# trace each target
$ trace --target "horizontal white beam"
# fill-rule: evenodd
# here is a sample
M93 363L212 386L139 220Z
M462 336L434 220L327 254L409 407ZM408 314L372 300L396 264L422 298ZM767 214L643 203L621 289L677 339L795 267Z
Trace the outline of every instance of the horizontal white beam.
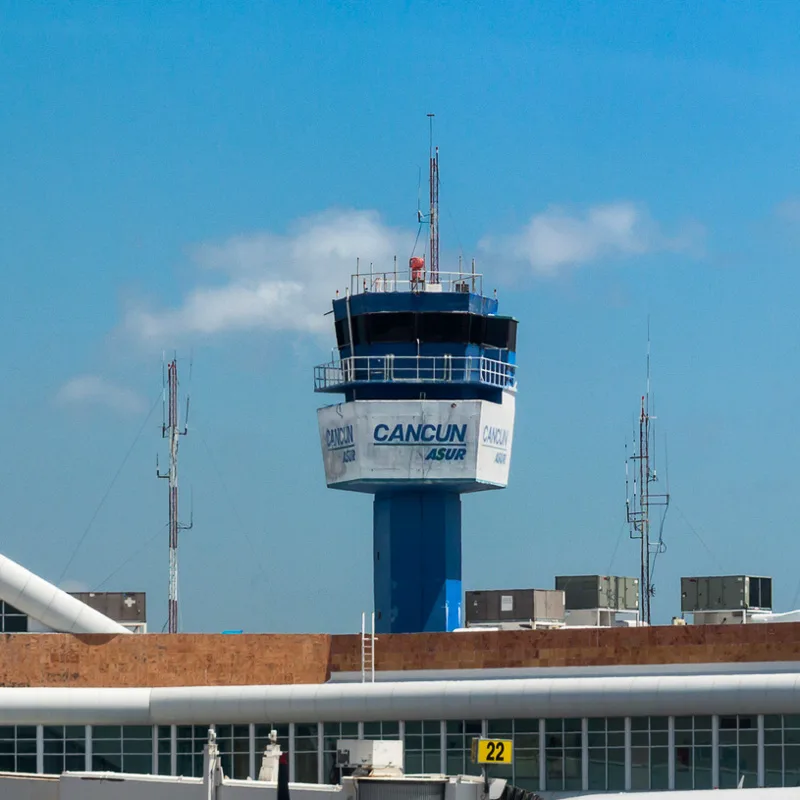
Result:
M782 674L708 675L517 679L497 680L270 686L148 688L119 689L0 688L0 724L185 724L287 722L535 718L671 715L800 713L800 673Z

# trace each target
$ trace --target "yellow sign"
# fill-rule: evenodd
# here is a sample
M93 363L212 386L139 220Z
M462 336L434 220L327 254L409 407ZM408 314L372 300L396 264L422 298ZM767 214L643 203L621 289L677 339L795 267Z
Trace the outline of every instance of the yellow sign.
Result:
M513 744L511 740L477 739L473 739L472 742L471 754L473 763L482 764L510 764L513 760Z

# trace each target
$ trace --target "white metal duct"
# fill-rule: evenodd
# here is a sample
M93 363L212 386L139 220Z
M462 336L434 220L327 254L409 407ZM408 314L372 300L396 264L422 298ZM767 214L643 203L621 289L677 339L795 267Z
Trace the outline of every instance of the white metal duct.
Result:
M0 554L0 599L13 606L25 614L56 631L78 634L130 634L129 630L21 566L7 557Z
M714 714L800 714L800 673L738 675L513 679L503 680L265 686L90 689L50 688L0 688L0 724L176 724L247 723L268 720L287 722L405 720L537 718Z

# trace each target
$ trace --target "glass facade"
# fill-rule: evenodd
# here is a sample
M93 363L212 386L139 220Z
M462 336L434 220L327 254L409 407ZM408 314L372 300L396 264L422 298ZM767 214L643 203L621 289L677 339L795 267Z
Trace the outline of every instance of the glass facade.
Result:
M621 717L614 718L589 718L588 723L588 789L598 791L623 791L625 787L625 719Z
M754 715L750 716L732 716L720 716L719 721L719 788L736 788L741 780L744 788L755 788L758 784L758 717Z
M157 726L157 763L156 761L157 774L164 775L171 775L172 747L172 726L167 725Z
M570 718L568 719L545 719L545 788L549 791L582 790L582 745L583 741L582 718Z
M4 601L0 600L0 632L5 633L16 633L28 631L28 616Z
M437 774L442 772L441 757L441 725L439 721L411 721L405 723L405 747L404 751L405 763L405 771L409 774Z
M0 726L0 771L37 773L37 726L20 726Z
M209 725L177 725L176 730L176 774L185 777L201 777L203 773L203 749L208 740Z
M513 740L515 757L511 765L491 765L489 775L506 778L514 785L532 791L603 791L734 788L743 780L743 786L800 787L800 715L726 715L713 716L602 718L398 721L323 723L262 723L215 726L225 775L235 778L257 777L270 731L276 729L282 750L291 754L290 767L293 781L314 783L332 780L337 739L404 739L407 774L469 773L478 773L470 758L471 741L485 730L489 737ZM101 771L201 776L209 725L114 726L0 725L0 771L58 774L64 771Z
M697 716L695 717L675 717L675 788L680 790L693 789L712 789L713 747L712 716Z
M217 743L220 751L223 773L228 777L236 779L247 779L250 774L250 725L223 725L215 726L217 737Z
M446 774L471 774L480 775L480 767L471 762L471 743L473 738L480 738L482 733L482 720L474 720L470 721L446 721Z
M631 719L631 789L635 791L665 790L669 789L669 722L667 717L637 717Z
M318 724L299 723L294 726L294 764L295 770L293 779L297 782L318 783Z
M382 721L374 722L363 722L363 738L366 740L395 740L400 738L400 726L398 721Z
M791 787L800 786L800 715L765 715L764 720L764 743L765 787Z
M58 774L65 771L84 771L86 767L86 726L43 726L43 771L47 774Z
M92 747L92 770L146 774L152 773L153 730L152 726L108 726L100 725L91 727Z
M489 720L487 726L488 738L509 739L513 741L513 761L511 765L496 765L491 768L489 776L505 778L515 786L534 792L540 788L540 764L539 720L534 719L510 719L506 720Z

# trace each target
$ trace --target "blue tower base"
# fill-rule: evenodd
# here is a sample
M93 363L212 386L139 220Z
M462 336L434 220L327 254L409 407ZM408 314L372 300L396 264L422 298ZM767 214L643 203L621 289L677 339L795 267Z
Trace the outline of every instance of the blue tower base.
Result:
M376 633L440 632L451 631L461 626L462 607L461 556L461 499L459 493L422 489L411 491L392 491L376 494L374 501L374 597L376 616Z

